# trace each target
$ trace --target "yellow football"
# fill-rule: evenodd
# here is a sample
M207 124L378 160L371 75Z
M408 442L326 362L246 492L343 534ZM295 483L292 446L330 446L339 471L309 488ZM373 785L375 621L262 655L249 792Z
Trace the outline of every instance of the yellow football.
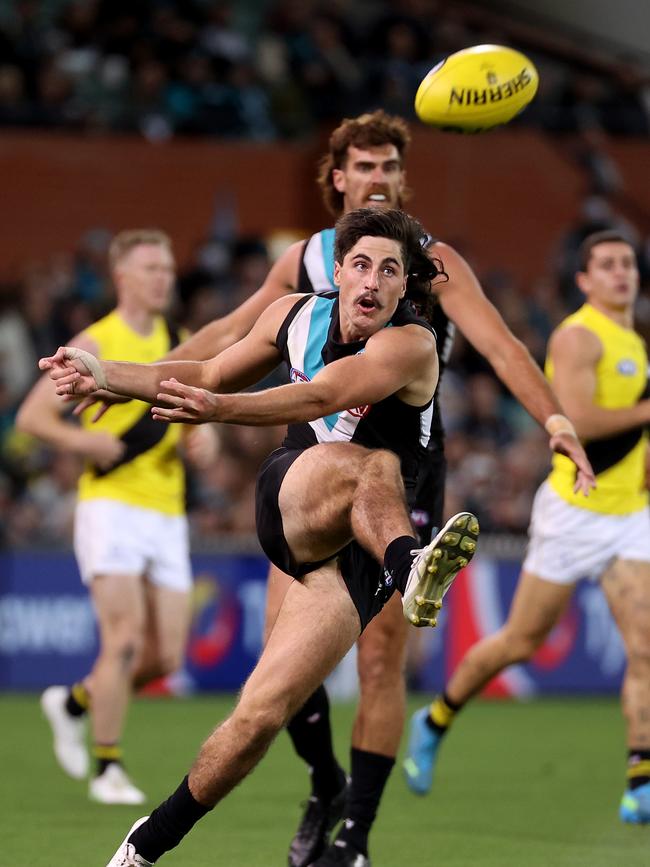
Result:
M415 112L423 122L441 129L468 133L484 131L508 122L525 108L535 96L539 80L536 68L526 56L512 48L496 45L479 45L461 50L449 56L432 68L419 86L415 100Z

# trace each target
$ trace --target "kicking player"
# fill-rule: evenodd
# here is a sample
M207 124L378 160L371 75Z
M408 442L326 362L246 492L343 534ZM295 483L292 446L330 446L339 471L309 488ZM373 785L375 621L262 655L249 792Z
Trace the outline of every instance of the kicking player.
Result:
M219 422L259 425L290 424L282 447L274 451L261 466L255 495L259 541L272 562L293 578L258 664L245 685L233 714L207 739L188 776L166 802L131 829L109 866L150 865L171 848L260 761L274 737L350 648L363 630L398 588L405 617L417 626L433 623L445 592L475 550L479 523L468 512L453 517L434 540L421 549L413 533L406 501L412 503L419 469L425 454L438 371L435 336L429 324L415 314L409 299L425 297L436 270L419 246L423 227L402 212L361 209L342 216L337 225L335 282L339 292L293 295L279 299L264 312L248 335L210 362L169 361L151 365L101 361L82 349L65 347L41 363L55 381L57 394L86 394L100 387L153 402L152 417L163 422ZM282 360L286 363L293 383L261 392L229 394L262 378Z
M334 754L326 690L321 685L286 726L295 749L310 769L311 795L289 850L289 867L368 864L368 837L399 746L405 720L405 665L406 627L395 599L376 617L358 640L360 699L352 733L351 778L348 790L345 775ZM549 431L551 449L566 452L579 465L578 479L588 489L593 475L582 450L545 379L523 344L512 335L498 312L484 294L468 263L450 246L426 236L428 255L442 259L448 278L434 281L433 291L437 299L431 321L437 334L441 374L449 357L455 325L494 368L497 374L526 408ZM362 206L382 210L402 206L407 194L405 163L410 140L408 125L401 119L379 111L343 121L331 136L328 150L321 162L318 181L325 203L335 217ZM334 228L329 228L291 246L275 263L262 287L230 315L207 325L167 357L179 359L208 359L247 334L267 306L292 291L323 293L334 290ZM436 404L432 417L427 457L414 503L413 518L422 541L427 542L442 524L445 465L442 424ZM273 565L269 577L266 633L267 637L291 580ZM334 841L329 842L330 831L341 818L345 819Z

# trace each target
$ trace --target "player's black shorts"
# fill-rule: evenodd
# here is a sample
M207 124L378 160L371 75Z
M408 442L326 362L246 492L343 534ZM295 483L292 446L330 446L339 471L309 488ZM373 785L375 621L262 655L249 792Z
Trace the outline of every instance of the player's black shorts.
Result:
M274 451L263 463L258 474L256 489L256 522L259 541L267 557L282 571L298 579L321 566L330 559L308 563L298 563L292 555L284 535L278 497L282 481L293 462L302 454L303 450L282 447ZM386 588L382 566L357 543L353 541L338 552L339 568L351 598L357 610L363 630L374 616L379 613L394 591L394 584Z
M416 485L414 505L411 511L411 519L418 534L422 545L428 544L434 533L442 527L443 523L445 480L446 482L446 460L443 448L441 444L428 449L419 473Z

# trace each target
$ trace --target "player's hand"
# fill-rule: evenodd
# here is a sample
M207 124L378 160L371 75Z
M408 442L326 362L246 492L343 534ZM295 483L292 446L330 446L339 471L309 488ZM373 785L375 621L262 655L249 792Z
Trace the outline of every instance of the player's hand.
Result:
M187 458L196 468L201 470L206 469L216 461L220 447L219 438L215 427L209 424L205 424L187 429L183 439L183 445Z
M87 431L82 450L85 457L92 463L103 470L108 470L117 463L124 453L125 445L121 440L112 434L106 431Z
M131 398L115 394L103 389L101 389L79 401L78 396L68 394L63 396L63 400L67 402L76 402L76 406L73 410L72 414L76 416L82 415L84 411L96 405L96 413L90 418L91 423L98 422L113 405L123 403L129 402Z
M44 371L49 371L50 378L55 382L57 395L71 394L78 395L88 395L106 386L106 378L100 361L92 354L76 347L60 347L52 357L41 358L39 362L39 368Z
M201 424L206 422L219 421L219 402L220 396L204 389L186 385L174 379L160 382L161 392L157 393L156 400L165 406L153 406L151 411L154 419L166 422L180 422L188 424Z
M549 444L552 451L565 455L576 465L577 470L574 488L575 493L582 492L583 496L588 496L589 492L596 487L595 475L582 445L576 435L567 431L554 434L550 439Z

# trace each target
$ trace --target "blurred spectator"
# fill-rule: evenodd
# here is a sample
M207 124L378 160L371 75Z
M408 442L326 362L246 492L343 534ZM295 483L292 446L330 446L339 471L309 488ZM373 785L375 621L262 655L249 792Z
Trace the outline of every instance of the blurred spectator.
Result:
M412 115L414 90L427 70L446 55L474 43L512 41L499 14L431 0L404 0L398 8L384 0L335 0L272 0L265 4L236 4L227 0L167 0L163 3L152 0L67 0L39 3L34 0L18 0L0 7L0 124L76 128L92 131L110 129L136 131L155 142L180 134L259 138L302 135L320 121L381 106L401 114ZM528 47L542 73L540 90L533 106L517 121L561 132L603 130L616 134L647 134L649 77L632 58L609 68L598 65L596 48L591 69L581 53L573 67L564 56L555 56L543 41Z

